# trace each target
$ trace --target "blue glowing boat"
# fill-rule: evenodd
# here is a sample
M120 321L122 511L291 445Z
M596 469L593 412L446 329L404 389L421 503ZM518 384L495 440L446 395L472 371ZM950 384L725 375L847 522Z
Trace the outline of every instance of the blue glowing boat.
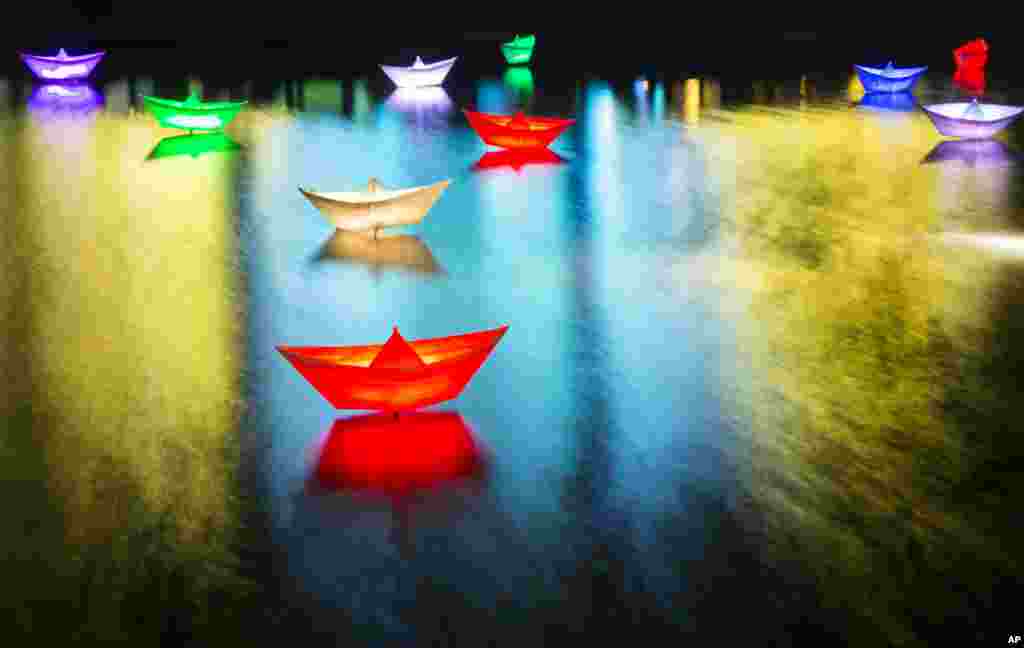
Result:
M888 92L909 92L922 74L927 70L927 66L903 68L897 68L890 62L883 68L853 65L865 90L869 93Z

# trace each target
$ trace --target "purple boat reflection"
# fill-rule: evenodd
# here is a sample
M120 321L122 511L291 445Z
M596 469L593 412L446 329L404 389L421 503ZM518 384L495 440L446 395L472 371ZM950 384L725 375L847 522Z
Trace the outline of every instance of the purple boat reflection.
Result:
M89 84L78 84L48 84L37 86L29 97L27 105L30 112L42 115L86 115L101 107L103 103L103 96Z
M896 68L890 61L884 68L856 65L854 67L866 92L870 93L885 92L909 92L920 76L927 70L927 66L904 68Z
M405 88L400 87L395 90L384 103L387 107L403 115L411 121L424 126L447 126L449 116L454 111L454 104L446 91L441 87Z
M1001 141L992 139L971 139L969 140L949 140L943 141L936 145L921 162L925 164L959 162L973 167L1006 166L1016 163L1020 156Z
M86 79L104 56L105 52L97 52L83 55L73 56L68 55L64 49L60 49L56 56L42 56L20 53L22 59L37 78L44 81L80 81Z
M948 136L972 139L982 139L991 137L1005 128L1024 112L1024 107L995 104L979 103L976 99L969 102L957 102L934 104L922 107L940 133Z

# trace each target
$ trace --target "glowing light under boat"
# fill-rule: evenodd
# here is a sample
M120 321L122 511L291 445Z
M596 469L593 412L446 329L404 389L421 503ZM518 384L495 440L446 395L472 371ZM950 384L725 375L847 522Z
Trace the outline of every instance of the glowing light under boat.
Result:
M216 116L179 115L168 118L167 123L184 128L219 128L222 124L222 120Z
M1024 257L1024 236L1016 236L997 234L955 234L951 233L943 235L942 239L949 243L962 244L995 252Z
M77 64L75 65L63 66L53 69L43 69L39 71L40 75L49 79L65 79L78 77L87 73L89 68L85 65Z

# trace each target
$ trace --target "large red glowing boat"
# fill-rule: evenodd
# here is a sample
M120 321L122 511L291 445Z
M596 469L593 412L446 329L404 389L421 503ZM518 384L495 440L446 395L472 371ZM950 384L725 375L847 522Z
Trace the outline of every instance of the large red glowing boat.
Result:
M485 455L462 416L456 412L413 412L397 420L387 414L365 415L336 420L319 450L309 484L311 492L350 491L395 496L407 495L415 491L426 491L465 481L477 481L485 476L487 463Z
M382 345L335 347L300 347L280 346L276 347L310 384L338 409L372 410L390 412L408 411L456 398L506 332L508 325L496 329L455 336L417 340L408 343L395 328L390 338Z
M548 146L568 128L575 123L575 119L564 119L541 117L527 117L521 111L512 116L483 113L464 110L469 123L485 143L494 146L509 149L543 148Z

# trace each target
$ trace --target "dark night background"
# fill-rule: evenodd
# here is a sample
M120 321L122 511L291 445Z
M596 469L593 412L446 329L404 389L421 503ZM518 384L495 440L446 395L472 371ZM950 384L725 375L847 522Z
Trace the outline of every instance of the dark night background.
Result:
M170 6L135 5L97 10L56 12L43 21L9 22L3 32L10 53L0 70L7 78L29 77L13 51L48 52L62 46L73 51L97 49L131 51L131 56L109 56L97 70L97 81L132 74L190 73L223 78L226 83L257 78L300 78L317 74L340 75L370 71L379 63L403 64L417 52L425 58L459 55L462 59L454 72L464 76L500 70L503 64L496 44L512 37L516 31L538 34L538 54L544 55L534 65L575 77L582 75L693 74L788 78L793 75L830 76L849 70L852 63L928 65L938 74L953 72L952 50L969 39L984 37L990 46L989 78L1010 80L1024 51L1016 29L961 21L939 25L880 25L851 18L839 27L818 28L766 23L737 9L732 20L710 20L686 14L659 23L656 16L638 26L618 25L606 19L613 13L603 13L568 28L543 28L540 20L489 19L511 28L507 31L465 31L427 26L415 29L412 20L399 20L392 28L384 17L337 8L275 6L273 13L204 8L202 18L178 17Z

